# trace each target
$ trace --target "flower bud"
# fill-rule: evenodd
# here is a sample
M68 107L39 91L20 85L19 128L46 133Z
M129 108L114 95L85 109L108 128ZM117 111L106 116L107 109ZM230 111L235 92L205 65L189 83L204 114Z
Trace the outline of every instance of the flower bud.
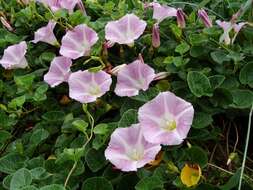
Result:
M209 17L207 13L204 9L200 9L199 11L198 9L198 16L202 21L206 27L212 27L212 22Z

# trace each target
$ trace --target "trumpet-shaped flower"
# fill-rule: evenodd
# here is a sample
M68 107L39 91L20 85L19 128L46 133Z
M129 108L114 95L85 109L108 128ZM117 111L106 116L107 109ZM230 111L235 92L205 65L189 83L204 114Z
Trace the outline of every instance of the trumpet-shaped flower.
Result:
M115 90L115 93L119 96L133 96L138 95L139 91L140 90L144 90L144 91L148 89L149 85L153 80L155 77L155 73L154 69L149 66L141 61L137 60L123 67L118 71L117 76L117 82Z
M222 43L224 41L225 44L228 45L234 42L235 39L242 28L246 23L244 22L238 23L238 24L230 22L223 21L217 20L216 22L223 30L224 31L220 38L220 43ZM233 28L234 32L234 35L232 39L232 41L230 37L230 32Z
M165 19L169 17L176 17L177 15L177 9L175 9L175 8L164 5L160 5L159 3L155 2L152 3L153 9L153 19L156 19L158 23L162 22Z
M60 54L64 56L72 59L76 59L80 57L89 55L92 46L97 42L98 38L98 36L96 32L85 24L82 24L77 26L72 30L68 31L63 37L62 40L62 44L60 50Z
M198 9L198 16L202 21L206 27L212 27L212 22L207 13L204 9L200 9L199 11Z
M44 75L44 81L48 83L51 87L54 87L62 83L63 82L67 82L69 77L71 73L70 66L71 68L72 63L71 59L61 56L59 57L55 57L51 63L48 73Z
M154 160L161 148L160 144L153 144L146 141L143 135L143 132L139 124L135 124L127 128L118 128L112 133L109 145L105 151L105 157L115 166L122 171L137 171L137 169L142 167L146 164Z
M73 11L73 10L78 2L80 1L78 0L37 0L40 2L46 5L47 6L49 6L52 11L55 12L61 9L65 9L69 11L71 14Z
M27 45L25 41L23 41L18 44L12 45L8 47L4 50L4 54L1 60L0 59L0 63L5 69L9 69L26 68L28 65L27 61L25 57L25 56L27 49Z
M108 40L113 43L126 44L130 45L134 43L134 40L138 39L143 33L146 27L146 22L135 15L133 14L126 14L125 16L118 20L108 22L105 28L105 36L106 40Z
M34 40L31 42L36 43L38 43L40 41L53 45L58 45L58 42L55 36L53 31L55 27L56 23L57 22L51 21L49 21L47 25L48 26L45 26L37 30L34 35Z
M164 92L159 94L159 95L149 102L145 104L139 109L138 114L138 118L142 128L144 136L146 140L152 143L159 143L165 145L176 145L181 144L186 137L190 129L192 123L194 112L193 106L188 102L178 97L174 94L170 92Z
M105 72L104 71L92 72L91 72L87 70L85 71L79 71L71 74L68 81L69 85L69 96L74 99L82 103L87 103L96 101L97 98L102 96L103 95L108 91L109 91L112 81L111 76Z

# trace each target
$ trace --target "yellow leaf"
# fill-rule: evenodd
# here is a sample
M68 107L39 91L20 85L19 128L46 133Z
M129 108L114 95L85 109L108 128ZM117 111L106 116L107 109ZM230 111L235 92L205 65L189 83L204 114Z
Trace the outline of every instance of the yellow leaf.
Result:
M185 165L182 170L180 176L182 183L188 187L191 187L197 185L201 177L201 172L202 174L200 166L198 164L194 164L190 165L191 164L185 164Z

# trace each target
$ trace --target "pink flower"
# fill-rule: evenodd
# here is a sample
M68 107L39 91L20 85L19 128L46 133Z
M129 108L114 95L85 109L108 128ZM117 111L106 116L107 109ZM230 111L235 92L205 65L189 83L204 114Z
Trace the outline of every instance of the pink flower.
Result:
M76 59L80 57L89 55L91 48L97 41L98 40L98 36L96 32L92 29L87 26L88 25L82 24L77 26L74 29L69 31L63 36L62 41L62 45L60 49L60 54L64 56L72 59Z
M209 17L207 13L204 9L200 9L199 11L198 9L198 16L202 21L206 27L212 27L212 22Z
M156 23L153 25L152 34L152 43L153 47L158 48L160 45L160 32L158 23Z
M142 128L144 136L146 140L152 143L157 143L165 145L176 145L181 144L186 137L190 129L192 123L194 112L193 106L188 102L178 97L170 92L164 92L159 94L159 95L149 102L145 104L139 109L138 114L138 118Z
M70 66L71 68L72 63L71 59L61 56L59 57L55 57L51 63L48 73L44 75L44 81L48 83L51 87L54 87L62 83L63 82L67 82L69 77L71 73Z
M38 43L40 41L50 44L56 46L54 45L59 45L59 44L55 36L53 31L55 27L56 23L57 22L51 21L49 21L47 25L48 26L45 26L39 29L35 32L34 39L32 42L34 43Z
M4 50L4 56L3 54L1 61L0 59L0 63L5 69L9 69L26 68L28 65L27 61L25 57L25 56L27 49L27 45L25 41L23 41L18 44L12 45L8 47Z
M161 148L160 144L154 144L147 142L143 136L143 132L139 124L134 124L127 128L118 128L112 133L109 145L105 151L105 157L115 166L122 171L137 171L137 169L142 167L146 164L154 160Z
M74 99L82 103L87 103L96 101L97 98L102 96L103 95L108 91L109 91L112 81L111 76L105 72L104 71L92 72L91 72L87 70L85 71L79 71L71 74L68 81L69 85L69 96Z
M185 21L185 14L181 8L178 8L177 11L177 22L179 27L181 28L185 28L185 24L186 26Z
M49 6L52 11L55 12L61 9L65 9L69 11L71 14L73 11L73 10L78 2L80 1L78 0L37 0L40 2L46 5L47 6Z
M158 23L162 22L165 18L172 17L176 17L177 15L177 9L175 9L175 8L164 5L163 6L156 2L154 2L152 3L153 9L153 19L156 19Z
M239 24L223 21L217 20L216 22L223 30L224 31L220 38L220 43L222 43L224 41L226 45L228 45L234 42L237 36L241 29L246 23L245 22L237 23ZM231 41L230 35L230 31L233 29L235 33L232 39Z
M115 90L115 93L119 96L133 96L138 95L140 89L145 91L148 89L149 85L153 80L155 77L155 71L148 65L139 60L137 60L123 67L118 71L117 76L117 82Z
M116 21L112 21L108 22L105 28L105 36L106 40L108 40L113 43L115 42L121 44L125 44L132 45L134 42L134 40L138 39L143 33L146 27L146 22L135 15L133 14L126 14L125 16L120 19Z

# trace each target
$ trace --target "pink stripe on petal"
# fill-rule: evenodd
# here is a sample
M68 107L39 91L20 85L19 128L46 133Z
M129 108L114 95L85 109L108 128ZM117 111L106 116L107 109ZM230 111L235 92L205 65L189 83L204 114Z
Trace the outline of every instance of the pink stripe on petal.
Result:
M28 66L27 59L26 61L25 55L27 51L27 45L25 41L23 41L18 44L12 45L8 47L4 50L4 54L1 60L0 59L0 64L6 69L10 69L25 68Z
M55 57L51 63L48 73L44 75L44 81L48 83L51 87L54 87L62 83L63 82L67 82L70 74L71 74L71 72L70 68L72 64L72 63L71 59L62 56L60 57Z
M92 46L96 43L98 39L98 35L97 34L94 30L90 28L86 25L84 24L82 24L77 26L72 30L68 31L62 39L62 45L60 49L60 54L66 57L68 57L72 59L76 59L80 57L88 55L90 51Z
M112 80L110 75L103 71L99 71L95 73L87 70L85 71L79 71L71 74L68 81L69 85L69 96L74 99L82 103L87 103L96 101L97 98L103 96L106 92L110 90L110 85L111 87Z
M134 43L134 40L138 39L143 33L146 27L146 23L144 20L138 19L140 18L133 14L126 14L125 16L118 20L108 22L105 28L105 36L106 40L108 40L112 43L126 44L130 44Z
M153 8L153 19L156 19L158 23L162 22L165 19L169 17L176 17L177 15L177 10L175 8L164 5L163 6L156 2L154 2L153 4L152 2Z
M143 132L139 124L134 124L129 127L125 128L118 128L112 133L110 141L108 146L105 152L105 157L115 166L122 171L137 171L137 169L142 167L146 164L155 159L156 155L160 151L161 147L159 144L154 144L147 142L143 136Z
M148 65L143 63L139 60L137 60L127 65L120 69L117 75L117 82L115 90L115 93L119 96L133 96L138 95L139 91L140 90L144 90L144 91L148 89L149 85L153 80L155 78L155 74L154 69L149 66Z
M143 130L143 134L146 140L152 143L160 143L166 145L176 145L181 143L186 138L193 120L194 110L192 104L178 97L170 92L164 92L159 94L159 95L149 102L148 102L141 107L138 112L138 118L140 123Z

